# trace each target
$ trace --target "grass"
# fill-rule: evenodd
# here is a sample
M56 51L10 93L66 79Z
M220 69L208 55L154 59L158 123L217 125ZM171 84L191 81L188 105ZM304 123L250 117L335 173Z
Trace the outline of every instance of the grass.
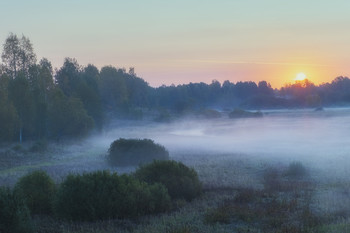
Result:
M192 155L176 153L171 154L171 158L180 161L196 170L203 185L204 193L198 198L191 202L179 201L175 210L169 213L148 216L132 220L123 220L113 219L106 221L72 223L67 221L62 221L49 216L34 216L34 222L37 228L37 232L102 233L120 232L125 233L154 233L158 232L173 233L194 233L263 232L350 232L350 198L349 179L324 179L329 173L314 169L298 161L278 161L253 155L237 154L206 154L194 152ZM8 158L0 160L0 184L13 184L21 175L38 168L44 168L57 182L69 172L78 173L109 168L101 154L101 148L90 148L84 149L84 145L74 147L74 152L59 148L52 151L49 146L46 156L33 153L14 152L8 153ZM120 173L134 171L134 166L117 171Z
M237 194L232 198L225 200L216 207L208 210L205 216L205 222L210 225L217 224L230 224L236 227L242 226L251 232L261 230L264 232L311 232L314 227L319 225L324 220L323 216L319 216L316 210L312 208L312 200L309 186L301 182L294 184L293 189L280 189L287 186L288 180L284 180L280 177L274 177L272 179L279 179L276 190L272 190L270 185L261 190L257 190L249 188L242 188L237 190ZM273 184L277 184L277 180L274 180ZM271 178L265 176L265 180ZM238 227L236 230L239 231Z

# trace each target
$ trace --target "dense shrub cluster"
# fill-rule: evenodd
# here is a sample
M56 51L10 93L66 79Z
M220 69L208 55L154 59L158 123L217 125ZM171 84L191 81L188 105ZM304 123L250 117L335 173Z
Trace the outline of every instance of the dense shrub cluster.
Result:
M117 166L136 166L140 164L150 163L154 160L169 160L169 154L167 150L162 146L149 139L127 139L121 138L114 141L110 146L107 157L110 164Z
M170 198L165 187L159 184L151 185L141 182L130 176L125 175L119 176L115 173L111 173L107 171L100 171L81 175L69 175L61 185L58 191L55 206L56 212L59 217L71 220L86 220L90 221L103 219L135 217L141 215L162 212L167 210L170 205Z
M29 211L23 200L18 195L7 188L0 188L0 232L9 233L28 233L33 232L33 225L32 227Z
M68 175L57 187L51 178L43 171L35 171L20 178L13 190L0 188L0 232L33 232L34 228L29 214L45 214L72 221L93 221L111 219L134 218L145 215L166 212L172 208L171 198L191 200L201 193L201 184L198 179L197 173L192 169L179 162L171 161L155 161L152 163L141 167L132 175L119 175L106 171L98 171L91 173Z
M153 163L146 165L142 166L136 171L135 176L139 179L148 183L152 184L156 183L160 183L166 186L168 190L170 196L175 199L180 199L191 200L200 195L202 188L197 174L195 170L184 165L183 163L174 161L154 161Z
M235 231L234 227L244 225L248 231L244 230L244 232L346 232L344 231L323 231L319 226L323 225L332 218L335 219L333 215L330 219L329 214L323 215L318 207L314 206L315 201L314 196L314 185L311 180L286 178L283 174L288 174L294 178L307 171L300 162L294 162L285 170L271 167L267 168L263 177L264 181L264 189L242 188L236 188L232 194L233 198L226 198L221 201L216 207L208 209L204 216L204 223L213 225L220 224L228 224L233 227L234 232L243 232L239 228Z
M308 172L305 166L300 162L291 162L288 167L282 169L278 169L274 167L268 167L264 172L262 178L263 178L262 182L266 191L271 192L279 192L289 190L296 190L300 186L305 186L310 185L306 178L307 178Z
M307 171L303 164L302 163L298 161L295 161L290 163L285 173L286 176L292 178L301 178L307 175Z
M42 171L35 171L21 178L20 178L15 187L15 192L19 195L24 199L26 204L30 210L34 214L48 214L52 213L52 201L54 198L56 191L56 186L53 180L49 176L46 172Z

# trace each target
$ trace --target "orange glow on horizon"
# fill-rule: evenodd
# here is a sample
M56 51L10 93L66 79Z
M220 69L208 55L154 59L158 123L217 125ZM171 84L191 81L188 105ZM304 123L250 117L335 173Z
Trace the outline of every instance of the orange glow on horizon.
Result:
M306 74L301 72L302 73L298 73L295 78L294 80L297 81L301 81L307 78Z
M271 85L276 88L280 88L289 84L293 84L298 81L302 81L306 79L316 85L319 85L326 82L330 82L339 75L335 73L331 67L325 66L316 67L310 66L304 65L306 66L286 67L281 67L281 69L276 71L276 72L280 78L271 81ZM287 68L284 71L283 68Z
M271 84L272 87L278 89L289 84L293 84L298 80L302 80L307 79L316 85L333 81L337 76L348 76L348 74L343 72L338 72L345 69L341 64L337 64L324 58L324 56L314 57L306 59L305 56L300 55L297 60L292 58L297 57L290 55L290 60L278 58L266 62L256 61L244 61L225 59L211 59L205 60L195 59L163 60L160 66L159 62L142 66L138 66L145 72L137 72L148 82L153 86L159 86L163 84L167 85L176 84L174 85L185 84L192 82L202 82L210 84L212 80L218 80L221 84L226 80L235 83L242 81L253 81L257 83L260 81L265 81Z

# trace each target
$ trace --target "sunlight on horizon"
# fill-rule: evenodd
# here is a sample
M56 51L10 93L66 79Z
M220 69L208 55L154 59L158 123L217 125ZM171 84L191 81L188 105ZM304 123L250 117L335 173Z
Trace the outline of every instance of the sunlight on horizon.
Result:
M306 74L301 72L302 73L298 73L295 78L294 80L297 81L301 81L306 79L307 78Z

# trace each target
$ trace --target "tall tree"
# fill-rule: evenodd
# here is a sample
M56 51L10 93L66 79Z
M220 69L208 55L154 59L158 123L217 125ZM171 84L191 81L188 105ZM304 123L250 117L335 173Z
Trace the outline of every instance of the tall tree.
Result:
M2 58L5 68L6 72L14 79L17 75L18 71L22 71L27 76L29 71L30 66L36 64L36 56L33 50L33 47L29 39L23 35L20 39L14 33L10 33L5 42L3 46Z
M66 96L71 96L75 94L80 82L80 74L81 68L76 59L72 58L65 58L64 64L63 65L56 73L55 79L56 83Z
M19 39L16 34L10 33L3 46L2 58L3 64L2 71L12 78L12 80L9 84L9 97L16 109L19 117L19 141L22 142L22 135L24 130L29 135L34 131L32 121L34 117L34 104L30 87L29 78L30 68L36 64L36 56L33 50L33 47L29 39L23 35Z
M34 110L35 105L34 104L34 100L30 88L29 81L22 72L18 76L9 83L9 94L10 100L16 108L20 120L19 135L19 140L21 144L23 137L24 132L27 136L32 134L34 129L33 128L33 123L35 111Z
M106 66L101 69L100 75L99 88L101 96L104 106L107 111L116 112L116 110L128 102L127 88L124 77L125 73L122 69L118 69L118 70L114 67L110 66Z
M52 89L54 87L52 65L47 59L43 58L38 65L33 65L29 70L29 79L30 87L34 101L35 109L35 118L34 122L35 132L36 137L41 138L47 136L47 119L48 97L49 93Z
M0 128L0 141L12 141L18 130L19 123L19 119L15 108L8 98L8 87L10 80L10 78L6 75L1 75L0 78L0 123L1 121Z
M84 136L94 127L94 123L93 119L89 116L83 106L82 102L78 98L70 97L65 96L62 91L58 88L54 88L50 94L49 98L50 98L48 109L48 122L49 136L52 138L59 139L63 137L69 137Z
M86 67L85 67L81 75L81 83L76 93L83 103L84 107L89 115L94 119L95 125L98 129L102 127L103 119L103 115L101 99L98 87L99 76L99 72L97 68L90 64Z
M20 55L20 44L17 35L10 33L10 34L7 38L3 46L2 58L3 64L4 62L5 69L9 75L13 78L15 78L17 74L18 64L19 59Z
M36 56L34 52L32 44L28 38L23 35L22 36L19 42L20 42L19 64L20 70L26 74L27 75L28 75L30 67L35 64L36 64Z

